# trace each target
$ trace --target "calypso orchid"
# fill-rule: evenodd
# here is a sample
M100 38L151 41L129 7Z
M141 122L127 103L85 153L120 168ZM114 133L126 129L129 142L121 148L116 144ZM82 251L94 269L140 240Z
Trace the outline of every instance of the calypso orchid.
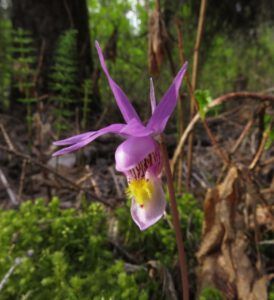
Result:
M97 41L96 46L101 64L117 103L125 121L125 124L118 123L110 125L97 131L92 131L84 133L62 140L54 142L54 145L66 147L52 154L55 156L66 154L81 148L85 146L99 137L105 134L112 133L118 134L126 139L118 147L115 154L116 166L117 171L123 172L127 178L128 183L127 194L131 199L131 214L134 221L139 227L141 231L146 229L158 221L164 214L166 205L165 196L162 186L160 177L163 165L159 144L155 138L164 131L166 124L176 105L178 95L182 80L187 68L187 63L185 63L178 73L173 82L157 106L152 79L150 82L150 96L152 115L145 126L141 121L138 115L125 94L122 90L111 77L106 66L102 51Z

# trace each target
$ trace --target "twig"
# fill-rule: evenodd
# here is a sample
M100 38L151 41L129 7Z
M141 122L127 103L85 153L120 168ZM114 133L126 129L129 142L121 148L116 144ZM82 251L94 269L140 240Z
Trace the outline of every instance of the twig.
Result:
M241 133L235 144L230 152L230 155L234 154L237 150L246 136L253 125L254 123L254 118L252 118L252 119L248 121L248 122Z
M121 246L120 247L119 243L112 239L110 239L109 242L122 256L122 257L126 259L126 261L131 263L138 264L138 266L140 262L132 255L128 252Z
M28 162L25 158L22 163L22 166L19 184L18 196L19 202L20 200L22 195L24 184L25 177L26 171L27 162Z
M72 180L64 176L58 172L54 169L45 165L36 159L30 157L29 155L21 153L15 150L12 150L4 146L0 145L0 149L8 153L10 153L14 155L29 161L30 163L34 164L47 171L53 174L60 179L66 182L67 183L76 190L81 190L86 192L92 199L96 201L101 202L107 206L113 206L109 202L103 199L98 197L94 194L92 193L88 190L78 185Z
M274 193L274 188L269 187L271 188L267 188L260 190L261 195L262 194L269 194Z
M195 91L196 87L197 80L197 76L199 57L199 53L201 42L203 31L205 19L205 15L206 9L207 0L201 0L200 8L198 25L197 32L195 47L194 46L193 65L192 78L191 82L193 90ZM193 110L195 107L195 105L193 101Z
M6 130L5 129L4 125L2 124L0 124L0 127L4 138L6 143L11 150L15 150L15 148Z
M179 258L179 263L181 275L182 288L183 292L183 300L189 300L189 292L188 271L186 257L182 235L181 230L179 214L177 206L171 170L168 157L167 149L165 144L163 135L161 135L161 149L163 157L164 166L167 180L168 192L169 192L170 202L172 217L173 224L175 232L178 252Z
M244 128L244 129L236 142L230 153L230 155L234 154L251 128L255 122L256 115L262 113L262 111L265 111L265 106L264 106L256 109L255 110L252 117L249 121Z
M267 131L264 131L262 139L259 147L257 152L254 157L249 167L250 170L253 170L256 166L259 161L260 158L264 150L266 142L267 142L270 132L270 130L265 130Z
M180 138L179 143L178 143L172 158L171 163L171 167L172 173L174 173L175 165L180 154L181 153L185 143L190 133L193 129L195 125L200 118L200 116L201 115L197 114L195 116L188 125L184 132Z
M113 179L115 185L116 191L118 196L121 197L123 196L123 193L119 185L119 183L117 179L117 177L112 166L108 168L109 171Z
M73 19L72 13L70 9L66 0L63 0L63 3L65 7L65 9L67 13L70 24L71 29L72 28L76 28L75 27Z
M260 241L259 244L262 245L274 245L274 240L263 240L265 241Z
M257 152L260 146L260 143L263 137L264 132L266 128L265 127L265 116L267 105L266 107L265 102L260 109L257 114L258 116L258 126L257 143Z
M93 171L89 165L87 165L86 168L87 172L88 170L91 176L90 177L90 182L92 186L94 189L95 194L99 197L102 197L102 193L98 185L96 180L95 180L93 176L94 176L94 175Z
M93 128L98 129L101 125L109 110L109 106L107 105L104 109L102 113L101 114L100 118L99 119L95 125L95 127Z
M0 180L2 183L7 192L8 195L10 199L12 204L14 205L18 205L18 201L16 195L13 190L12 190L4 173L0 168Z
M236 142L232 149L229 153L230 158L231 160L234 153L235 153L243 141L246 136L253 125L255 121L254 117L250 120L249 120ZM218 183L220 183L222 179L224 174L226 173L228 165L224 165L218 177L217 182Z
M226 94L219 97L210 103L208 107L211 108L226 102L232 100L241 98L244 99L249 98L255 100L260 100L265 101L269 100L270 101L274 101L274 96L260 93L246 92L233 92Z
M195 113L195 102L196 102L194 94L196 88L197 78L198 67L199 57L199 52L203 31L205 18L206 6L207 1L205 0L201 0L199 18L197 32L196 40L194 49L193 62L193 66L191 84L193 93L190 94L191 98L190 107L190 116L193 117ZM190 185L192 166L193 146L193 142L194 136L192 132L189 137L188 151L187 160L188 169L186 181L186 185L187 189L190 189Z
M36 88L41 71L43 64L45 54L46 46L46 42L44 38L42 41L42 42L39 55L37 67L34 75L33 82L33 86L35 86Z
M180 60L180 64L183 65L185 61L183 46L183 42L181 26L179 18L177 18L176 21L176 26L178 43L179 55ZM183 98L180 94L178 105L178 121L179 133L178 137L182 135L184 131L184 114L183 107L184 109L183 102ZM181 151L179 158L178 168L177 189L179 195L182 191L182 186L183 166L183 151Z
M13 264L5 275L0 283L0 293L1 291L8 281L10 277L13 273L16 267L22 263L22 258L17 257L17 259L16 257Z
M233 93L229 93L219 97L215 99L208 105L208 109L215 107L229 101L249 98L251 99L263 101L274 101L274 96L261 94L260 93L242 92L237 92ZM171 163L171 169L174 170L175 165L178 159L181 149L184 145L186 139L191 131L192 131L196 124L200 119L200 115L201 114L197 113L196 114L188 125L185 131L181 137L179 142L174 152L174 154Z
M270 164L274 164L274 157L272 157L268 159L263 162L262 161L262 166L265 166Z

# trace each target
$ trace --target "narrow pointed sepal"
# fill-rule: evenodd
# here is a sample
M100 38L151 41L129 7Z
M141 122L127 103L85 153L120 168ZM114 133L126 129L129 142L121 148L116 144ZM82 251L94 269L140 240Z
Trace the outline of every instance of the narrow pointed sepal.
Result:
M100 62L103 70L108 80L111 89L114 95L117 104L126 122L129 122L133 117L141 123L140 119L138 115L124 92L112 78L110 75L105 62L104 58L103 53L98 42L96 40L95 44L99 57Z
M105 134L112 133L114 133L119 134L125 126L124 124L112 124L108 126L97 131L82 134L63 140L54 142L56 143L54 144L59 146L65 145L69 145L69 146L57 151L52 154L54 156L64 155L65 154L70 153L84 147L99 137Z
M153 130L155 134L158 134L163 132L170 117L174 110L176 106L178 97L179 95L179 91L182 81L183 78L187 69L187 62L186 62L177 74L168 90L165 94L160 102L155 109L149 121L148 120L147 128Z

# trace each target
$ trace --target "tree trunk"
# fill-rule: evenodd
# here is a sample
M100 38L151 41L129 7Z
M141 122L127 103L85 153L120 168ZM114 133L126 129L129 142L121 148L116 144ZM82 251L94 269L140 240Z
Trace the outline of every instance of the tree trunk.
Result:
M93 68L90 43L88 19L88 14L86 0L13 0L11 16L13 27L15 29L20 28L30 31L34 40L34 46L37 57L37 66L39 69L39 79L36 86L39 95L48 93L48 75L53 62L54 52L56 45L58 39L63 32L69 29L76 29L78 33L77 36L77 42L78 78L80 82L85 78L90 78Z

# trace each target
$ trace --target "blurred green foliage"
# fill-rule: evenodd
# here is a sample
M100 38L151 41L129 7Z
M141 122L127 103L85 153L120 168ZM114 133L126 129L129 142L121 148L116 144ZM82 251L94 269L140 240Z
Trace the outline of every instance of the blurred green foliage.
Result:
M226 92L243 90L256 91L262 91L272 87L273 84L272 79L274 75L274 71L271 67L274 63L274 29L273 25L262 23L257 30L257 34L252 39L248 38L241 33L235 32L233 38L227 36L223 34L219 34L213 37L211 47L207 49L205 59L200 69L201 73L199 79L199 87L202 89L209 89L214 97L218 96Z
M145 7L140 3L134 3L128 0L124 1L117 0L109 1L88 0L89 14L91 37L91 41L98 40L103 50L108 43L110 38L116 29L118 37L112 40L111 47L116 49L116 56L111 60L107 59L107 64L110 71L111 75L126 93L137 109L141 107L149 101L148 93L149 87L149 77L147 65L147 26L148 18ZM109 88L105 76L102 76L99 84L102 102L106 105L115 100ZM94 62L97 66L99 63L97 52L93 51ZM146 112L139 109L140 113L146 116Z
M266 150L270 149L271 146L274 142L274 136L273 117L271 115L265 114L264 117L264 126L266 133L267 135L268 133L268 138L266 142L265 147Z
M58 299L163 299L161 281L149 276L146 265L147 260L157 260L171 270L177 262L176 247L173 230L169 226L170 216L144 232L140 232L130 217L128 205L118 208L114 213L117 226L116 238L121 246L139 261L141 267L133 272L126 272L125 261L111 245L109 229L114 227L110 223L110 213L106 211L102 205L95 203L84 205L83 210L68 209L64 210L60 208L58 199L54 198L48 205L41 198L34 202L28 201L22 204L18 210L0 211L0 282L18 258L22 259L0 292L0 299L33 299L37 300ZM178 201L182 219L183 232L187 232L186 245L188 251L191 255L196 248L200 234L202 218L202 214L195 201L191 196L187 195Z
M202 119L204 119L208 110L208 105L212 102L212 98L210 94L209 90L196 90L195 93L195 97L198 102L199 106L199 112L201 116Z
M220 291L216 289L211 287L208 287L203 289L199 297L199 300L224 300L225 298Z
M0 46L1 44L0 51L0 71L1 69L0 76L0 109L2 105L4 110L8 109L9 105L9 94L11 75L11 52L9 48L10 47L11 35L11 23L9 20L0 18Z
M81 126L83 129L87 128L88 120L90 112L89 103L90 105L91 100L92 82L92 80L90 79L85 79L82 86L83 92L83 104L82 106L83 114L81 122Z
M54 103L55 126L57 131L57 136L60 136L61 132L68 129L68 125L67 119L71 116L72 112L70 109L70 105L77 103L76 97L77 85L77 30L71 29L64 32L60 37L57 43L54 59L54 64L50 75L51 83L50 88L53 95L51 99Z
M253 11L257 4L253 1L248 9L248 3L236 3L241 6L242 11L237 11L236 17L232 10L236 9L233 3L227 1L219 7L223 15L218 14L218 7L210 5L207 11L205 29L201 45L197 88L201 90L208 90L212 99L226 92L241 90L261 91L271 88L273 84L274 70L272 66L274 62L274 27L269 18L259 18L254 21L248 11ZM107 62L111 75L124 90L144 120L148 118L149 112L142 107L148 102L149 86L149 76L147 64L148 57L147 53L148 47L147 37L149 20L148 11L154 9L154 1L150 0L145 5L142 1L98 0L87 0L91 40L93 45L95 39L99 41L102 49L107 50L111 49L113 57L106 56ZM52 80L51 90L56 106L56 113L58 132L67 128L63 118L74 113L76 100L74 94L78 86L75 65L75 31L71 30L62 35L56 49L55 65L49 75ZM193 50L196 33L199 5L199 1L188 2L176 1L172 4L168 1L162 1L163 16L170 36L169 43L171 54L176 70L180 68L175 21L179 17L182 22L182 32L185 57L189 62L189 70L191 74ZM12 71L7 58L12 57L12 53L8 50L12 41L10 31L11 25L7 15L0 15L0 41L1 45L0 54L0 107L8 107L8 102ZM161 97L172 81L169 61L166 57L160 73L155 79L156 95ZM105 76L100 76L99 85L99 94L104 106L114 101ZM84 117L82 127L87 124L87 85L83 84L84 104L79 114ZM92 47L94 69L99 66L99 61L94 47ZM227 20L220 28L222 16ZM225 15L227 5L230 15ZM237 22L241 23L241 28L237 29ZM245 26L243 19L247 22Z
M22 103L26 106L27 115L26 116L26 121L28 129L28 134L31 138L32 125L33 121L34 106L37 102L34 91L36 82L36 71L35 67L36 63L36 56L35 49L33 45L34 41L33 40L30 32L21 28L15 29L17 30L12 30L12 43L9 49L12 63L13 81L14 86L18 89L20 97L19 96L18 101Z

